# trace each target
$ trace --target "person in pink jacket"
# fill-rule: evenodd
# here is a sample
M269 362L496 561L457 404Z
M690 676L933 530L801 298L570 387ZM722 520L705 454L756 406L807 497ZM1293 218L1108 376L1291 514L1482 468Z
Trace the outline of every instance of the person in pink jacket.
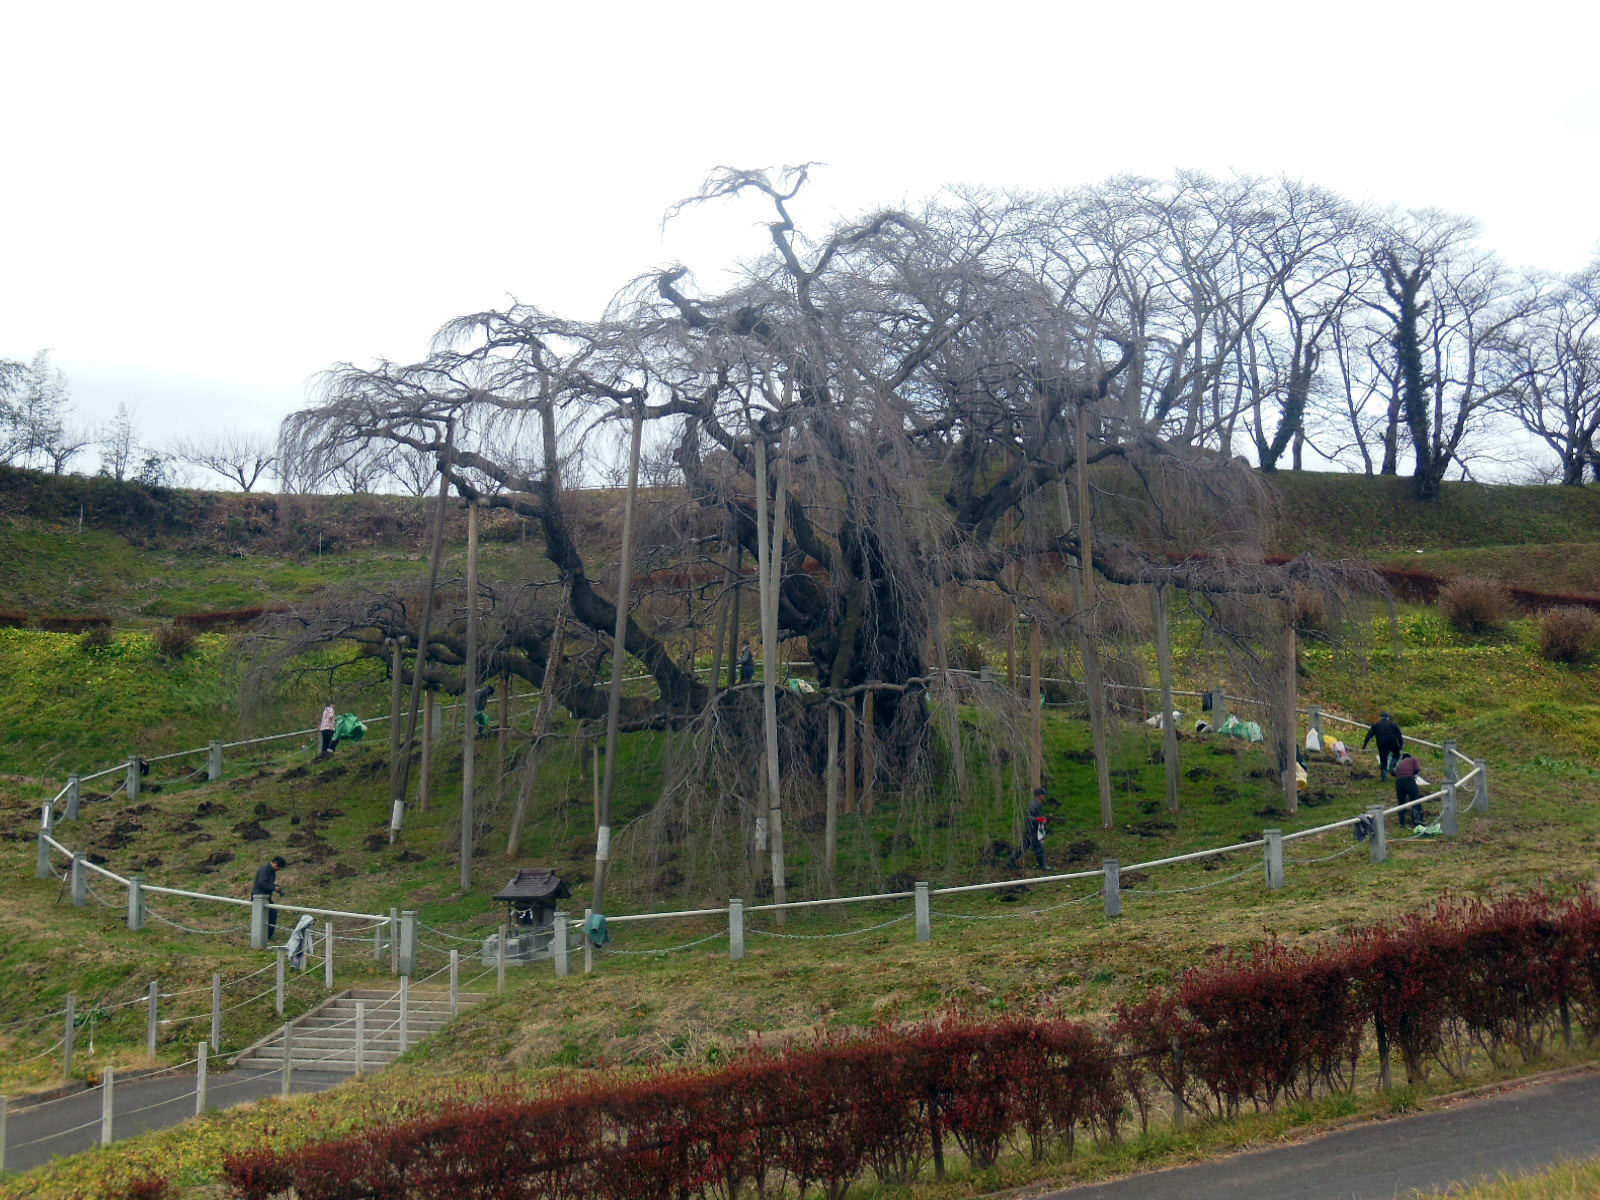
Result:
M319 727L321 738L321 748L318 757L325 757L331 754L334 743L336 721L335 708L330 701L322 711Z

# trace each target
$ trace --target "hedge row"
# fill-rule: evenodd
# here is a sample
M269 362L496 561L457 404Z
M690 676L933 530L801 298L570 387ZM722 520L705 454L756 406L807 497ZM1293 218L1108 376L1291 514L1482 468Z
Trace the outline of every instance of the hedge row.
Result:
M720 1070L568 1084L539 1097L504 1094L293 1150L254 1149L229 1159L224 1170L232 1196L247 1200L389 1200L447 1197L637 1200L790 1194L838 1197L868 1172L887 1182L912 1178L956 1148L977 1168L992 1164L1008 1145L1038 1160L1053 1144L1071 1151L1080 1132L1112 1140L1131 1112L1147 1115L1157 1087L1180 1090L1193 1111L1218 1115L1353 1086L1364 1047L1376 1044L1384 1064L1397 1048L1410 1079L1422 1078L1435 1063L1452 1070L1462 1050L1477 1045L1496 1058L1511 1050L1530 1058L1575 1019L1592 1036L1600 1034L1600 904L1586 891L1560 902L1539 894L1492 900L1446 900L1433 909L1304 950L1272 941L1190 971L1177 982L1122 1008L1108 1032L1049 1017L973 1022L952 1014L911 1030L878 1029L858 1039L825 1038L808 1045L748 1052Z

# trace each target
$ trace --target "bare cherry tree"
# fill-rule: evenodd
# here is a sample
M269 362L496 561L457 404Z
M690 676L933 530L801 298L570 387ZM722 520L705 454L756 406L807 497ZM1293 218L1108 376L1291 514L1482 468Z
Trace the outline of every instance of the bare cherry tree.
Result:
M214 434L206 434L180 439L173 444L173 454L179 461L216 474L249 494L277 463L277 449L270 439L233 428L228 428Z
M1593 480L1600 481L1600 340L1600 265L1600 261L1546 291L1538 300L1514 346L1519 365L1504 403L1523 428L1543 441L1557 456L1559 469L1555 482L1570 486L1583 485L1586 471Z

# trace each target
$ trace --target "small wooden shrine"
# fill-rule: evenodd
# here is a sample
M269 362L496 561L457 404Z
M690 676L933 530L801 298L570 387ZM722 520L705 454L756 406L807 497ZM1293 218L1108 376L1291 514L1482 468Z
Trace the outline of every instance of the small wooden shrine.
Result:
M493 899L507 904L507 961L524 961L547 956L550 952L554 917L559 901L571 897L570 888L552 868L520 868ZM485 943L486 961L490 945L495 939L490 939Z

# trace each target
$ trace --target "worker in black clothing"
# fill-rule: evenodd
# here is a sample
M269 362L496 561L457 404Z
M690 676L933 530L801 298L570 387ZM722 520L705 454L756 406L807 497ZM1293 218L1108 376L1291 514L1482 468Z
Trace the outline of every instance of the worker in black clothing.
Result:
M1039 787L1034 790L1025 818L1021 845L1010 857L1010 864L1013 869L1020 865L1021 856L1031 849L1035 856L1040 871L1047 870L1044 847L1045 829L1047 818L1044 812L1044 803L1047 796L1046 788Z
M284 889L277 881L277 872L288 865L286 859L280 855L275 855L258 869L252 888L252 896L266 896L269 901L265 909L267 926L266 931L266 939L270 942L275 932L277 917L277 909L269 902L274 896L282 894Z
M1364 748L1375 740L1380 768L1380 780L1384 780L1393 769L1403 751L1404 737L1401 729L1388 712L1382 712L1379 719L1370 726L1362 744Z

